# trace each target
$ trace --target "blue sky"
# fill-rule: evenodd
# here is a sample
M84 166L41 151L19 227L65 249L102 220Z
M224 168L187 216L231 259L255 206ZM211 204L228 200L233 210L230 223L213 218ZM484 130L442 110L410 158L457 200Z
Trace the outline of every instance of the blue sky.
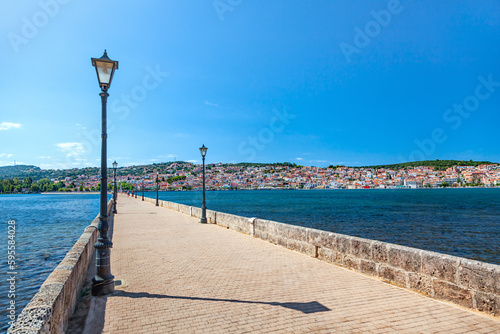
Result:
M498 142L500 115L500 1L382 1L214 0L145 1L141 2L56 0L16 1L2 1L0 13L1 52L0 107L0 165L31 164L46 168L69 168L100 165L100 92L90 58L101 56L106 48L110 58L120 62L109 92L108 115L108 157L122 166L179 160L201 162L199 147L208 146L207 162L293 162L304 165L325 166L331 164L364 165L435 159L466 159L500 161Z

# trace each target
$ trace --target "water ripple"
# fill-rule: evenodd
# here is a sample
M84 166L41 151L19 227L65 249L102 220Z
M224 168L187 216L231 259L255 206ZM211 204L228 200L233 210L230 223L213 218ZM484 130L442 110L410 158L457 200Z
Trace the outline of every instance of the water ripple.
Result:
M18 276L16 275L16 312L17 316L38 290L40 286L65 256L83 232L85 227L95 218L99 210L99 195L76 195L59 194L55 195L6 195L0 196L0 227L2 239L2 250L7 247L7 222L13 218L16 222L16 259ZM8 270L6 258L8 256L4 253L1 263L0 290L2 294L0 301L0 329L3 333L8 327L7 308L9 301L8 295L7 274Z

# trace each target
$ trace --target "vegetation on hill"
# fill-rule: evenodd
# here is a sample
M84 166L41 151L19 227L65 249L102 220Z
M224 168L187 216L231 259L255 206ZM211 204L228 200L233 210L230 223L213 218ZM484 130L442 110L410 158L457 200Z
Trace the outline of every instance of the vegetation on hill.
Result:
M381 165L370 166L358 167L361 168L365 168L382 169L380 168L397 170L416 167L422 166L427 167L433 167L437 170L445 170L450 167L457 166L468 166L489 165L494 163L486 161L475 161L471 160L467 161L462 160L443 160L435 159L437 160L432 160L409 162L401 163L397 164Z
M0 179L11 179L16 178L23 179L27 177L31 177L34 181L40 180L45 178L50 179L59 179L67 177L75 178L79 175L85 175L89 176L94 175L98 175L100 171L100 168L94 167L88 167L80 169L76 168L72 169L56 170L51 169L47 170L40 169L39 167L28 165L18 165L14 166L6 166L0 167Z
M187 179L186 178L186 176L182 175L184 176L176 176L167 178L166 180L169 184L173 184L171 183L178 181Z
M16 177L32 177L39 174L42 170L38 167L30 165L17 165L15 166L8 166L0 167L0 179L12 179Z
M76 179L79 175L84 175L88 177L100 174L100 168L96 167L92 167L68 169L54 170L53 169L45 170L35 166L22 165L8 166L0 167L0 179L11 179L16 178L23 179L30 176L35 181L37 181L45 178L50 179L63 179L68 177L71 179ZM161 173L167 173L171 163L161 163L163 164L146 165L142 166L120 167L117 170L117 175L131 175L135 176L147 173L151 173L155 170L157 170ZM108 167L108 175L112 175L114 169Z
M27 177L23 179L16 178L10 179L6 179L0 180L0 193L12 193L31 192L54 191L59 191L65 187L64 183L60 181L55 183L45 178L38 181L33 181L32 177Z
M49 192L71 192L78 191L82 192L95 191L100 191L100 183L98 183L96 187L84 188L82 183L73 181L66 184L62 181L52 181L46 178L35 181L30 177L26 177L25 179L21 179L17 178L0 180L0 194L32 193ZM113 189L113 183L108 183L107 187L109 191ZM131 185L127 184L124 188L126 190L133 188Z

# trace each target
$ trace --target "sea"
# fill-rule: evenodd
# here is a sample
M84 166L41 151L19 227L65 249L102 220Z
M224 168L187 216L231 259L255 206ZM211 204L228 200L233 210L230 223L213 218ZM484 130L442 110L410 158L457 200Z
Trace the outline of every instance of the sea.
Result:
M329 190L268 190L206 191L206 204L208 209L249 217L261 218L353 236L382 241L473 259L500 265L500 188L446 188L442 189L370 189L348 190L343 189ZM160 199L201 207L202 192L159 192ZM152 192L145 195L155 199L156 193Z
M260 218L413 247L482 261L500 265L500 188L473 188L461 189L450 188L446 189L371 189L349 190L262 190L206 191L207 209L225 212L243 216ZM0 247L1 251L0 260L0 332L8 328L8 307L11 300L8 295L10 289L8 259L9 226L9 222L15 221L15 259L16 263L15 288L16 316L36 293L43 282L59 263L99 212L99 194L32 194L28 195L0 195ZM159 192L159 199L200 207L202 200L202 191L182 191L178 192ZM155 198L156 192L146 192L145 196Z
M85 229L99 213L99 194L68 194L34 194L0 195L0 285L0 332L5 332L8 326L11 301L15 301L15 314L18 315L36 293L44 281L61 261L79 238ZM12 245L13 240L15 248L10 260L15 262L15 268L9 268L9 260L8 247ZM15 281L7 281L14 276Z

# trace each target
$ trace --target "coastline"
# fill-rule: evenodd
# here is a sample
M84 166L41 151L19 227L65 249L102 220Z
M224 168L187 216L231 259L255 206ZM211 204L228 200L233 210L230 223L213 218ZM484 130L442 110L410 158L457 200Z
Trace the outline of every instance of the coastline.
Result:
M73 195L93 195L100 194L100 192L96 191L92 192L45 192L37 193L35 194L48 195L56 195L60 194L69 195L75 194ZM112 192L108 192L108 194L112 194Z
M283 191L308 191L312 190L317 191L326 191L349 190L423 190L434 189L438 190L447 189L496 189L500 188L500 186L494 186L490 187L421 187L417 188L403 187L381 188L326 188L328 189L320 188L312 188L308 189L298 188L272 188L250 189L246 188L228 189L206 189L207 192L215 192L219 191L223 192L234 191L272 191L276 190ZM203 190L197 189L189 190L181 189L183 190L159 190L159 192L198 192ZM156 192L153 190L145 190L145 193L150 192ZM140 193L141 195L141 190L137 191L138 197Z
M250 189L246 188L228 189L206 189L207 192L218 192L241 191L311 191L309 190L318 191L344 191L361 190L365 191L374 190L427 190L432 189L432 190L455 189L499 189L500 186L494 186L486 187L420 187L416 188L404 187L378 188L311 188L307 189L301 188L272 188ZM35 194L44 195L99 195L100 191L94 191L92 192L48 192L26 193L0 193L0 196L13 195L37 195ZM199 189L193 189L189 190L183 189L177 190L159 190L160 193L169 192L199 192L203 190ZM137 190L137 197L142 194L142 190ZM144 193L152 192L156 192L153 190L145 190ZM108 191L108 195L113 194L113 191ZM122 194L127 194L124 190Z

